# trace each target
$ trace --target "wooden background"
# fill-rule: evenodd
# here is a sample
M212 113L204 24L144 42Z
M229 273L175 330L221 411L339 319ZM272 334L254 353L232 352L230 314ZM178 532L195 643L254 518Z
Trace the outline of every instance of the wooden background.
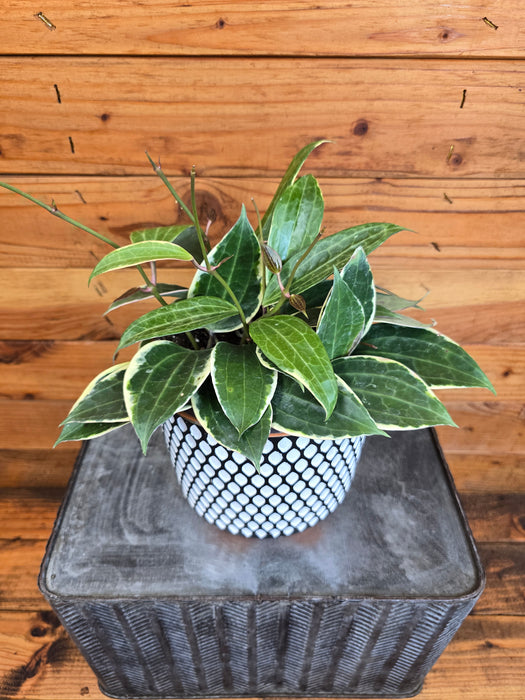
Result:
M462 4L423 0L330 1L172 0L48 0L39 7L28 0L3 0L0 16L0 176L122 243L132 229L181 221L175 204L145 161L144 150L159 158L184 197L188 197L188 172L194 163L198 173L198 203L203 216L215 213L214 236L218 238L237 217L243 200L253 221L252 196L263 211L280 174L296 150L317 137L332 139L308 161L325 192L327 233L362 221L392 221L418 232L399 234L371 258L379 283L403 295L419 297L429 289L424 317L438 319L438 329L465 344L487 372L499 392L496 398L485 390L446 391L446 399L459 428L438 430L489 576L486 593L428 677L421 700L516 700L525 696L525 474L524 463L525 289L523 232L525 221L525 5L519 0L466 0ZM79 445L73 443L51 450L61 420L85 383L110 362L118 334L131 318L129 308L103 318L108 302L138 280L134 271L105 277L87 289L88 268L106 252L103 245L4 190L0 191L0 502L0 699L65 700L101 696L94 677L37 590L35 577ZM188 271L171 269L164 279L188 279ZM55 29L34 15L41 10Z

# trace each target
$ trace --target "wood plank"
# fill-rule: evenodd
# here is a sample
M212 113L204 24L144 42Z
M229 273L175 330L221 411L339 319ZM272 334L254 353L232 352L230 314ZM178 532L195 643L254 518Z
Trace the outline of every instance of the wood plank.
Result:
M439 439L446 456L450 453L485 454L490 453L500 455L525 453L525 414L522 403L479 402L455 403L446 404L453 419L459 427L442 426L437 428Z
M114 58L41 57L24 59L0 58L0 72L4 77L0 99L0 169L6 173L139 174L151 170L143 151L162 156L167 172L186 175L195 162L204 176L281 175L295 151L314 138L328 138L337 142L315 156L316 173L333 176L523 178L525 138L521 125L522 87L525 63L515 60L411 60L409 69L404 59L254 59ZM463 90L468 90L468 100L461 110ZM55 84L62 95L59 104Z
M521 698L523 693L523 668L525 661L525 619L517 617L481 617L469 616L428 676L422 692L418 697L422 700L483 700L504 700Z
M52 399L76 399L91 379L111 364L116 345L115 341L22 341L0 341L0 397L12 399ZM525 345L467 345L464 349L474 357L494 384L498 401L521 401L525 381ZM496 400L489 392L478 389L439 390L438 395L446 404L450 401L465 401ZM135 352L132 347L119 354L119 361L125 361Z
M493 455L525 455L524 425L525 419L522 402L454 402L448 404L449 412L460 428L446 426L436 428L446 456L450 453ZM26 449L43 449L50 448L59 435L59 424L67 414L73 401L63 400L12 400L0 399L0 450L5 449L10 450L22 446ZM68 449L66 444L58 445L57 450Z
M9 540L0 538L0 550L3 565L0 571L0 610L13 610L17 609L28 610L41 607L44 600L38 589L37 580L41 562L44 556L46 545L46 539L31 540L19 538Z
M65 634L50 611L41 606L31 611L0 613L0 673L3 678L0 693L2 698L22 697L28 700L82 700L86 697L102 700L106 697L99 690L95 677L77 649ZM523 666L525 662L525 619L519 617L469 616L427 677L422 692L417 696L423 700L511 700L523 700Z
M106 274L87 288L89 271L84 269L19 268L13 270L9 285L4 289L0 306L0 323L4 339L44 340L115 339L137 315L137 309L127 305L104 318L103 314L110 302L129 288L137 285L141 280L136 270L121 270ZM417 268L407 268L378 266L372 259L377 284L409 298L419 298L431 289L424 303L426 312L418 315L426 321L438 319L438 329L461 344L486 343L502 345L511 341L516 344L525 343L525 275L519 269L463 269L460 274L451 275L449 270L436 268L431 260L421 260ZM189 267L163 271L161 281L177 282L186 286L192 281L193 269ZM38 289L53 290L50 294L35 293L35 281L38 277ZM143 301L141 314L155 306Z
M6 449L0 450L0 488L17 488L57 489L64 490L68 482L80 447L79 443L67 443L60 449L53 450L49 447L45 449Z
M474 536L478 542L525 542L525 496L521 494L491 494L461 494L461 500Z
M522 244L522 227L525 208L525 181L516 180L408 179L321 178L325 202L324 225L328 234L356 224L379 220L401 224L417 234L405 232L396 235L373 257L403 258L402 264L417 264L418 258L431 258L435 264L500 268L523 267L525 249ZM122 244L126 243L130 232L141 228L185 222L164 185L154 176L132 177L65 177L11 176L8 181L49 204L54 200L63 212ZM28 201L0 188L0 267L88 267L109 250L106 245L39 209ZM216 219L209 233L214 243L234 224L244 201L252 224L256 223L251 197L255 199L263 214L279 182L272 178L198 178L197 183L197 203L204 222L210 212ZM189 201L189 178L173 178L173 184L184 200Z
M59 488L40 487L31 489L13 488L0 488L0 532L3 539L10 540L23 539L42 540L47 541L52 530L58 510L65 493L65 489Z
M490 494L494 493L519 494L523 496L525 492L525 457L521 455L495 454L482 454L454 453L451 449L447 449L447 461L451 469L457 489L463 494L469 493L474 494Z
M525 615L525 547L523 543L505 544L480 543L478 547L481 559L486 572L487 582L485 591L475 607L473 613L481 615L490 614L505 615L510 611L514 614Z
M28 0L7 0L4 17L3 54L22 54L28 51L39 54L54 54L259 55L311 55L416 56L423 55L520 57L523 53L518 29L525 19L523 7L517 0L510 0L489 9L483 0L470 0L459 5L436 4L430 0L414 3L385 0L374 3L349 3L345 0L320 1L313 5L296 0L292 2L252 2L248 0L230 0L219 4L212 0L191 3L151 0L145 5L134 3L127 6L125 14L117 1L84 3L80 0L73 0L65 6L60 0L46 0L46 15L58 29L51 31L35 17L35 6ZM497 31L482 21L487 12L497 26Z

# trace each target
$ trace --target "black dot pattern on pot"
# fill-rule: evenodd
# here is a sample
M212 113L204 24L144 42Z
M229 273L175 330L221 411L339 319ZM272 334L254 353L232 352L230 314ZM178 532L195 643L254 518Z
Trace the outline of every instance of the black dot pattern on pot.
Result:
M364 441L364 436L334 440L323 440L292 436L271 437L265 445L260 472L243 456L220 445L200 426L177 415L164 424L165 437L183 494L197 513L211 523L234 534L261 538L292 534L301 531L323 519L342 502L350 486Z

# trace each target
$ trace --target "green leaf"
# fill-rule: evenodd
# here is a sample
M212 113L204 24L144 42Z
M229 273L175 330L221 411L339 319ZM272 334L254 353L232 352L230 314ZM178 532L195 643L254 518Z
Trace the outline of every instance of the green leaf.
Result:
M129 364L124 377L124 397L128 414L140 440L144 454L153 431L176 412L182 409L210 373L211 365L211 350L194 351L181 347L170 341L161 340L150 343L139 349Z
M240 434L259 421L266 410L274 393L277 380L277 372L270 370L262 365L256 355L256 349L253 344L236 346L225 342L219 342L215 347L213 353L212 378L216 393L225 414Z
M55 442L54 447L63 442L81 440L91 439L110 432L125 425L129 424L129 422L122 422L80 423L74 422L65 424L57 441Z
M167 226L141 230L131 233L130 237L133 243L147 240L175 242L180 246L189 252L198 263L202 262L202 252L197 231L194 226L182 225L177 226Z
M422 322L405 315L396 313L377 303L374 321L399 326L418 328L428 328L433 324L426 324Z
M347 229L319 240L310 253L300 264L296 272L290 291L294 293L301 293L320 282L331 274L334 266L340 269L347 263L356 249L361 245L367 255L391 236L404 229L396 225L384 223L370 223ZM270 305L276 303L281 295L277 279L274 277L269 281L263 301L264 305ZM282 283L286 285L292 271L302 254L298 252L284 264L281 274Z
M334 360L333 366L336 373L358 396L378 426L386 430L413 429L437 425L455 425L445 408L422 379L405 365L390 359L368 356L353 356Z
M123 383L124 375L129 363L125 362L106 369L95 377L88 385L74 404L63 424L74 422L83 423L128 422L129 418L125 406L123 394Z
M89 281L94 277L110 271L162 259L186 260L187 261L192 259L191 254L181 247L175 244L164 241L143 241L125 246L112 251L105 256L95 267L90 276Z
M402 328L385 324L375 324L364 339L362 351L368 355L377 355L395 360L404 364L420 376L432 388L484 387L489 389L495 393L492 384L473 358L463 349L450 339L434 330L421 328Z
M278 202L285 191L295 180L305 161L312 152L321 145L328 142L327 140L319 140L309 144L301 149L292 160L285 173L276 191L274 196L263 217L262 222L263 238L268 240L274 210Z
M249 428L241 435L229 420L223 411L211 385L207 381L192 398L192 408L199 423L222 445L241 454L253 463L259 471L262 453L270 432L272 415L271 405L267 407L259 422Z
M365 322L365 316L363 308L357 297L335 268L333 288L323 312L317 329L317 333L327 351L330 359L348 354L361 338Z
M136 243L146 241L164 241L173 242L177 236L190 227L186 225L172 225L170 226L162 226L135 231L130 234L130 239L132 243Z
M324 205L322 194L318 184L313 176L308 175L298 180L286 190L276 205L268 238L268 245L275 250L284 262L296 253L305 250L315 239L319 233L323 219Z
M302 320L293 316L263 317L250 324L250 335L261 350L281 371L291 376L309 390L324 408L327 419L331 414L337 400L337 384L328 355L320 339L312 329Z
M353 292L361 304L364 312L365 320L363 335L368 331L374 319L376 306L376 292L372 272L365 253L362 247L359 247L345 266L341 273L343 279Z
M233 227L209 254L209 262L213 265L217 265L224 260L217 271L223 279L227 282L240 304L248 321L254 316L260 307L262 292L261 252L258 240L253 229L246 216L246 211L243 205L240 217ZM213 296L227 300L232 299L225 288L210 273L198 270L188 292L188 297ZM213 330L217 332L226 332L240 328L242 324L237 311L234 317L225 321L218 322L213 325Z
M128 290L123 294L111 303L105 313L106 314L125 305L138 302L145 300L154 298L152 291L145 287L136 287ZM180 299L186 298L187 293L187 289L178 285L173 285L161 283L157 283L156 288L161 296L174 297Z
M190 331L200 328L207 328L223 319L228 318L237 313L236 308L230 303L222 299L214 297L197 297L182 300L173 304L155 309L143 315L131 323L122 335L118 348L121 349L136 342Z
M391 311L401 311L408 308L414 308L422 310L419 304L426 295L417 300L409 300L399 296L383 288L377 288L378 290L376 294L377 303L383 307Z
M300 385L288 377L281 375L272 402L274 428L289 433L309 437L334 439L346 437L355 437L361 435L384 434L375 423L357 396L342 380L338 378L338 394L336 406L330 417L327 421L322 407L306 393L302 391Z

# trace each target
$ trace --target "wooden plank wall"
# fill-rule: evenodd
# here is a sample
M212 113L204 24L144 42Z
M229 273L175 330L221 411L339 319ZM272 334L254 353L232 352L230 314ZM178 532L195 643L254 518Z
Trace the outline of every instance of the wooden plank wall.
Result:
M488 571L487 592L429 676L421 699L516 700L523 697L525 653L525 472L524 468L525 282L524 269L525 179L525 6L518 0L466 0L461 4L426 0L329 1L174 0L122 1L47 0L40 7L27 0L4 0L0 17L0 176L122 243L132 229L182 220L174 203L147 164L144 150L159 158L184 197L188 196L188 171L197 164L199 210L216 215L212 234L218 238L236 217L243 200L253 220L252 196L263 211L281 172L295 151L314 138L332 139L310 160L309 169L319 176L325 193L327 231L370 220L394 221L418 233L401 233L371 258L379 283L406 296L427 296L425 318L438 318L438 329L465 344L487 372L497 389L497 398L485 390L448 392L446 398L459 428L438 431ZM103 318L109 300L137 281L133 272L109 276L87 289L88 270L105 252L103 245L2 189L0 193L0 502L0 550L0 698L51 700L101 696L93 676L36 589L36 572L79 445L70 444L51 451L61 419L84 384L110 361L118 333L130 319L129 309ZM188 280L188 272L177 268L164 271L170 279Z

